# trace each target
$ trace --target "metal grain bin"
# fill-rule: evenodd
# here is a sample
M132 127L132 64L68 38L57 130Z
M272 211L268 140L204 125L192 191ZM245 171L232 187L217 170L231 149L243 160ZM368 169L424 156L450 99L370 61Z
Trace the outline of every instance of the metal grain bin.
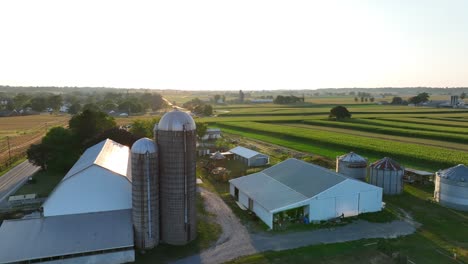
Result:
M135 241L136 248L143 250L154 248L159 242L159 185L158 150L156 145L151 139L143 138L135 142L131 148L132 190L132 215L134 227Z
M460 163L459 165L443 170L436 172L434 199L442 205L455 209L459 210L468 211L468 167Z
M401 194L403 187L403 183L404 167L403 167L391 158L386 157L382 159L373 163L369 166L370 174L369 179L369 183L379 187L383 188L383 193L391 195L396 194Z
M196 148L196 126L192 117L188 114L181 111L175 110L165 114L161 119L158 125L155 137L159 148L160 160L160 165L161 229L161 240L167 244L176 245L184 245L196 238Z
M351 151L350 153L337 157L336 164L336 172L337 172L352 178L364 181L367 175L367 168L368 160L365 158Z

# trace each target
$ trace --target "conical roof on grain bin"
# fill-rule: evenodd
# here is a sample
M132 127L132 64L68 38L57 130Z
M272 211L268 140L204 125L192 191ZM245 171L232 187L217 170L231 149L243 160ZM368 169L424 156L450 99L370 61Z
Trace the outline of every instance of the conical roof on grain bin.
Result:
M388 157L384 157L384 158L373 163L369 166L372 168L380 170L389 170L394 171L403 170L402 166L399 163L392 159Z
M338 160L346 162L355 163L367 163L367 159L353 152L349 152L351 153L348 153L338 157Z
M454 181L462 181L460 182L468 181L468 167L462 164L460 164L453 167L443 170L438 171L437 174L440 177Z

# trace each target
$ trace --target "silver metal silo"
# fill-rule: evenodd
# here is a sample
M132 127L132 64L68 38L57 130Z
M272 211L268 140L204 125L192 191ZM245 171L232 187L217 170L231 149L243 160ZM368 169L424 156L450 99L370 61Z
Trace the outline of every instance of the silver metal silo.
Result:
M143 138L135 142L131 148L132 172L132 215L134 227L135 241L136 248L143 250L154 248L159 242L159 185L158 150L156 145L151 139Z
M161 119L158 125L155 137L159 148L160 160L160 193L161 201L160 205L161 211L161 240L167 244L178 245L183 245L195 239L196 237L196 166L196 126L192 117L188 114L181 111L175 110L165 114Z
M379 187L383 188L383 193L391 195L396 194L400 194L403 189L403 183L404 167L403 167L391 158L386 157L382 159L373 163L369 167L370 172L369 179L369 183Z
M455 209L464 211L468 211L468 167L462 164L443 170L437 171L435 181L434 199L442 205Z
M367 174L367 159L351 151L350 153L337 157L336 164L336 172L340 173L349 177L360 180L365 181Z

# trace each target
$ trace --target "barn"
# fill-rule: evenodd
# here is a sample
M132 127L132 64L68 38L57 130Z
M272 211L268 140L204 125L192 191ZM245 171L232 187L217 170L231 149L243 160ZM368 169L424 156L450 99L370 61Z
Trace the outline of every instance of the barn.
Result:
M295 159L289 159L260 172L230 180L230 193L241 205L252 211L267 225L272 228L281 221L284 216L291 217L291 213L298 218L307 221L320 221L342 216L347 217L369 212L376 212L382 210L382 188L365 183L316 165Z
M241 146L237 146L229 151L230 153L234 154L234 159L239 160L240 160L245 164L250 167L261 166L267 165L269 162L269 156L250 149Z
M43 205L43 216L49 216L97 212L130 209L132 208L132 190L131 177L129 148L125 146L108 139L107 139L87 149L54 190Z
M34 262L59 263L117 264L135 261L132 215L132 191L129 148L108 139L88 148L81 157L64 177L44 203L42 216L13 220L5 220L0 227L0 263Z

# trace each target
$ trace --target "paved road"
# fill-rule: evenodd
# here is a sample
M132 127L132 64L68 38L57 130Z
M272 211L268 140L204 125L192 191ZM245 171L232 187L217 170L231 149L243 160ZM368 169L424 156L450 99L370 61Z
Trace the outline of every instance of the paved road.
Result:
M201 193L205 201L205 206L208 211L217 215L216 220L223 228L223 232L215 245L197 255L185 258L174 263L180 264L199 263L207 264L216 263L222 263L243 256L270 250L283 250L306 246L308 245L333 243L357 240L367 238L394 238L400 236L411 234L416 231L416 227L410 222L406 221L395 221L388 223L372 223L360 220L341 227L330 229L322 229L309 231L280 234L260 233L250 234L219 196L201 188Z
M26 182L28 177L32 175L41 168L32 164L28 161L25 161L13 168L8 172L2 176L0 176L0 205L7 200L8 196L13 193Z

